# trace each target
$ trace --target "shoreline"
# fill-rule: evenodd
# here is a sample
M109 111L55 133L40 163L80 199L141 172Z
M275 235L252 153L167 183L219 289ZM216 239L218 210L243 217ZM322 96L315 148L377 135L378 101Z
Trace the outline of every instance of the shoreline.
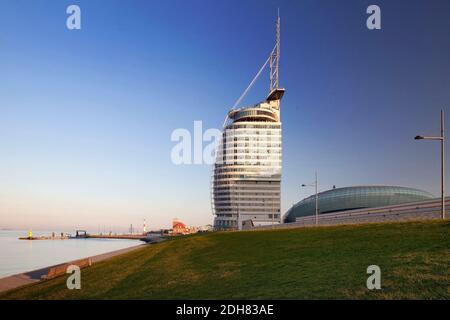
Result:
M134 246L129 247L108 252L100 254L66 262L30 271L4 277L0 279L0 293L4 293L11 290L30 284L36 283L44 280L44 277L48 275L48 274L51 269L69 264L76 264L82 261L89 261L89 266L109 259L141 248L150 243L142 243Z
M52 281L44 281L0 294L0 300L168 300L245 300L253 297L259 300L290 300L307 299L322 300L365 299L369 300L386 299L427 300L449 298L450 275L444 272L450 264L448 249L450 245L450 220L337 226L322 228L303 228L269 231L208 233L201 236L179 237L155 247L145 247L103 262L83 271L85 279L90 282L80 290L67 290L66 283L67 275ZM383 290L371 290L366 287L370 275L367 271L374 262L382 268L385 279L390 284ZM300 273L298 266L302 266Z

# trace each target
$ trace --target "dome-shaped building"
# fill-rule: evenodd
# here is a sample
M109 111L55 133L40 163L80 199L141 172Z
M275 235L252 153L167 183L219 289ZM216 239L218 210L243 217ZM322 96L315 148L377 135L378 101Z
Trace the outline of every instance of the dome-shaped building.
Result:
M428 192L413 188L393 186L355 186L349 187L337 188L325 191L318 194L319 214L332 213L341 211L370 208L400 204L432 199L435 197ZM289 209L284 216L284 223L295 222L298 217L310 216L315 214L315 194L302 200Z

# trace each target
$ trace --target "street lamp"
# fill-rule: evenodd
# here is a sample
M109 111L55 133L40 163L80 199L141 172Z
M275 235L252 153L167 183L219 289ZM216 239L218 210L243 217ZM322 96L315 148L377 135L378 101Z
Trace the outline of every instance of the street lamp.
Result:
M302 187L313 186L315 187L315 224L318 225L319 220L318 203L318 181L317 170L315 173L315 182L311 184L303 184L301 185Z
M237 193L237 227L239 232L242 228L241 224L240 207L240 192L239 187L236 187Z
M444 144L445 140L444 129L444 112L445 111L441 110L441 135L439 136L417 136L413 139L418 140L439 140L441 143L441 213L442 219L445 219L445 171L444 150Z

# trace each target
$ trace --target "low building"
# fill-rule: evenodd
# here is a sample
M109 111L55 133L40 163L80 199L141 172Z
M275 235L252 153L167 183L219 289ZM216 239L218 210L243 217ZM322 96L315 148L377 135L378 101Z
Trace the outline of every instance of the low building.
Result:
M336 188L322 192L318 194L318 202L319 214L334 213L344 211L369 208L373 208L413 202L433 199L435 197L428 192L413 188L393 186L355 186L351 187ZM295 222L297 218L315 215L315 194L300 201L287 211L284 217L284 222L287 223Z
M198 227L198 232L208 232L213 231L213 226L209 224L207 225L206 225Z
M174 219L173 221L172 230L172 235L181 235L188 234L190 233L190 229L182 222L178 219Z

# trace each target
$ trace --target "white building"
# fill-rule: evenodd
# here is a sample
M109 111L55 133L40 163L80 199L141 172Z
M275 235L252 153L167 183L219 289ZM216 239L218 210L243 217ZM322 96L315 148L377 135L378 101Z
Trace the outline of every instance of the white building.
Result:
M263 67L270 62L270 92L266 100L253 106L229 110L225 123L221 143L217 151L212 181L212 201L213 211L215 215L214 228L218 230L231 229L241 229L243 221L252 220L253 225L263 225L281 223L280 206L280 191L282 160L282 137L280 115L280 102L285 90L278 87L278 68L280 48L279 34L280 22L278 17L277 28L277 44Z

